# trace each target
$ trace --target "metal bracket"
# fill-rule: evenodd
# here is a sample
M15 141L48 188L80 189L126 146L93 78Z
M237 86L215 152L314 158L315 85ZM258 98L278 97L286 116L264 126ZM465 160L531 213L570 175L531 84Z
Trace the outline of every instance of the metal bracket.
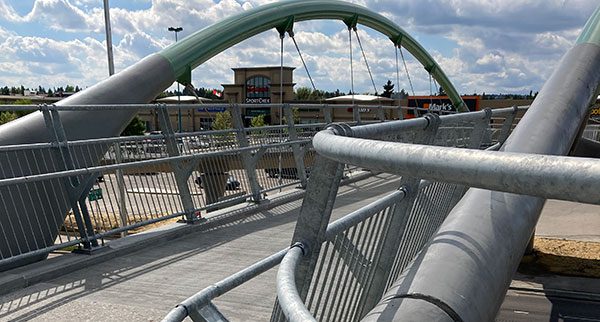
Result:
M474 149L479 149L484 139L485 133L488 129L492 114L491 109L487 108L483 111L485 111L485 116L475 124L472 132L471 139L469 144L469 148Z
M394 44L397 47L401 47L403 38L404 38L403 34L400 34L394 37L390 37L390 39Z
M82 241L83 247L88 250L94 247L98 247L98 241L94 238L95 232L85 202L85 197L91 186L86 181L86 185L82 185L77 177L64 177L63 182L68 198ZM54 106L49 106L45 104L39 106L39 110L42 112L47 130L55 152L55 156L59 162L62 161L64 170L74 170L75 166L73 158L68 144L68 140L60 119L60 115Z
M285 33L288 32L292 38L293 36L293 28L295 20L295 16L289 16L284 23L274 28L279 32L281 38L282 37L283 38Z
M184 161L171 161L176 183L179 192L179 196L183 206L183 210L185 213L185 222L190 223L195 222L200 219L195 216L196 208L194 205L191 195L190 189L188 185L188 180L193 170L195 162L189 162L189 164L182 164ZM169 118L168 111L165 104L158 104L157 107L161 128L163 131L163 135L167 148L168 156L173 157L180 156L180 152L175 137L175 133L173 129Z
M345 19L343 19L343 21L349 29L351 29L356 30L358 22L358 18L359 18L358 14L356 14L352 16Z

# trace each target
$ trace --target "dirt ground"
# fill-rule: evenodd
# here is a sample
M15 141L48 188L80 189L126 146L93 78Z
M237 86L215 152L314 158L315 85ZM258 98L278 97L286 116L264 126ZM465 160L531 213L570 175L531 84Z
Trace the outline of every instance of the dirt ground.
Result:
M600 278L600 243L592 242L587 242L558 239L542 238L536 237L534 243L534 255L525 255L519 269L522 273L541 274L545 273L572 276Z

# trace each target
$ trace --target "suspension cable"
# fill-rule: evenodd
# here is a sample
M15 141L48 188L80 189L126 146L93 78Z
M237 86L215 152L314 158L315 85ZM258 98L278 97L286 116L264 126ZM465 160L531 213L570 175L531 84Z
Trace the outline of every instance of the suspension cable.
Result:
M432 85L432 76L430 72L429 75L429 92L430 104L430 108L433 103L433 99L432 96L433 98Z
M369 64L365 53L356 27L353 28L353 29L356 35L356 36L361 52L367 68L375 93L376 96L378 96L377 90ZM381 102L379 102L380 104L381 106Z
M398 48L395 44L394 49L395 47L395 54L396 74L396 86L400 87L400 80L399 61L398 52ZM399 115L399 119L403 119L404 118L402 108L401 110L401 105L400 96L398 95L397 97L398 101Z
M352 31L350 26L348 29L349 39L350 59L351 88L352 101L352 105L356 104L355 103L354 98L354 86L353 67L353 59L352 40Z
M279 111L280 125L283 125L283 75L284 53L284 44L285 32L280 32L280 102ZM283 178L282 174L283 170L282 165L282 152L279 148L278 165L278 169L279 173L278 184L281 185ZM280 142L283 142L283 132L284 131L280 130ZM281 187L280 190L281 193Z
M280 36L280 98L279 103L283 105L283 72L284 56L283 58L284 52L284 43L285 33L281 33ZM280 126L282 121L282 116L280 113ZM281 111L281 106L280 109Z
M288 33L290 37L293 41L305 70L312 86L314 92L318 94L316 87L310 73L304 60L298 45L295 39L295 35L293 31L288 31Z
M415 96L415 93L411 78L409 72L406 61L403 54L402 47L399 45L398 47L403 63L407 76L411 90L413 96Z

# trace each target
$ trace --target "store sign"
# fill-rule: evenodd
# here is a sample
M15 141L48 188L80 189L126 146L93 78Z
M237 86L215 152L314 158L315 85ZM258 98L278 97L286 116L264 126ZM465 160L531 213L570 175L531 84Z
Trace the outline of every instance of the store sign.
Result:
M204 107L202 108L198 108L198 112L203 112L214 113L223 112L227 109L224 107Z
M245 111L245 116L253 117L261 115L270 115L271 113L271 109L269 108L246 108Z
M408 96L408 108L415 108L419 109L416 116L422 116L427 113L432 113L451 112L456 111L448 96ZM470 111L476 111L480 110L480 104L481 96L462 96L463 100ZM410 118L415 116L415 111L409 109L404 117Z
M102 189L100 188L96 188L98 189L91 189L88 195L88 200L91 201L96 201L102 199L103 199Z
M245 101L246 104L271 104L271 98L253 98L247 97Z

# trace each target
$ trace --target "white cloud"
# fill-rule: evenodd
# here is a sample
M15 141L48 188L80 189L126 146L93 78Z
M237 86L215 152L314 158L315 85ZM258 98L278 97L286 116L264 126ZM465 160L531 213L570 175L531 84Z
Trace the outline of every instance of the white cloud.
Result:
M560 58L573 43L586 19L598 2L594 0L530 0L514 1L508 6L504 0L362 0L353 2L364 5L395 21L418 38L427 39L432 54L462 93L526 91L539 89ZM63 86L67 82L89 87L107 76L102 2L89 0L36 0L30 12L21 16L4 0L0 2L0 85ZM231 15L274 1L270 0L192 0L153 0L145 10L129 10L122 7L111 9L116 69L121 70L142 58L173 43L173 34L167 31L168 26L183 26L181 38ZM346 92L350 89L347 32L342 24L317 21L297 23L295 27L296 39L317 86L329 90L339 89ZM231 83L231 67L279 64L279 42L276 32L266 32L219 54L193 72L196 86L218 87L221 83ZM393 45L387 38L361 28L360 34L378 89L390 78L396 84L396 65ZM354 46L355 87L358 92L374 91L356 42ZM405 51L410 73L417 93L429 93L429 77L421 65ZM296 66L296 80L302 87L310 85L291 40L286 39L286 65ZM35 36L35 30L21 36L16 31L33 22L69 37ZM395 88L409 89L408 81L401 63L400 68L400 83ZM437 49L435 39L442 41Z

